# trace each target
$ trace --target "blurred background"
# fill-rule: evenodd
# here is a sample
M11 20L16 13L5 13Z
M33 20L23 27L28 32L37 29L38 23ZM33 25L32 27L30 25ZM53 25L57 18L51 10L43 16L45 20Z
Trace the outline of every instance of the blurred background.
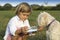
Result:
M32 12L32 13L29 17L29 21L31 26L36 26L37 27L38 26L37 22L37 18L40 13L40 12L45 11L49 13L56 18L56 20L60 21L60 0L0 0L0 40L3 40L3 36L4 36L7 25L11 17L12 18L15 14L15 12L17 5L23 2L25 2L29 4L30 6L31 4ZM28 40L46 40L46 34L44 29L42 32L37 32L35 36L30 36L29 35Z

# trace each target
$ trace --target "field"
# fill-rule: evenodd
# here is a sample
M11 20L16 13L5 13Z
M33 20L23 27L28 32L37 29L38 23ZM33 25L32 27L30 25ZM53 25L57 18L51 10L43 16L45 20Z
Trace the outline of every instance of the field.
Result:
M0 11L0 40L3 40L3 38L6 28L7 24L11 17L13 17L15 15L15 11ZM37 21L37 17L41 11L40 10L38 11L32 11L31 15L29 17L30 25L33 26L38 26ZM40 34L39 38L37 34L37 36L30 37L29 40L45 40L46 39L45 36L45 32L44 31L41 33ZM60 11L46 11L48 12L53 16L57 19L56 20L60 21ZM40 36L42 35L43 33L43 36Z

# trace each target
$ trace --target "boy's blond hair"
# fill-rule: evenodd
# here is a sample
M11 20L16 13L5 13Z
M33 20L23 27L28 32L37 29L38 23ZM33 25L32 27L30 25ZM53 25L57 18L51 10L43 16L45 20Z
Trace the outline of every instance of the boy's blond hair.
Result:
M28 13L31 12L31 6L27 3L24 2L18 5L16 10L16 14L19 14L20 12L24 13Z

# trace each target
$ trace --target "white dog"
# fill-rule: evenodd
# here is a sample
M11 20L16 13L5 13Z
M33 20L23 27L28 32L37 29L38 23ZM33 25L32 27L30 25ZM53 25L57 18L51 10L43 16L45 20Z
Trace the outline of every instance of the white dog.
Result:
M59 21L58 21L52 16L48 13L47 12L43 12L39 14L38 19L38 25L42 27L46 27L47 28L46 32L47 38L47 40L60 40L60 25Z

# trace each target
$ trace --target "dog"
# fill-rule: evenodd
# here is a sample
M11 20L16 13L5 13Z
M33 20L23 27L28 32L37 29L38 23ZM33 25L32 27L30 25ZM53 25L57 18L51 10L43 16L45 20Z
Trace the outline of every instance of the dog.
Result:
M60 22L58 21L51 15L47 12L43 11L45 12L41 12L38 16L38 20L37 18L38 24L38 25L44 28L46 28L46 34L47 40L60 40Z

